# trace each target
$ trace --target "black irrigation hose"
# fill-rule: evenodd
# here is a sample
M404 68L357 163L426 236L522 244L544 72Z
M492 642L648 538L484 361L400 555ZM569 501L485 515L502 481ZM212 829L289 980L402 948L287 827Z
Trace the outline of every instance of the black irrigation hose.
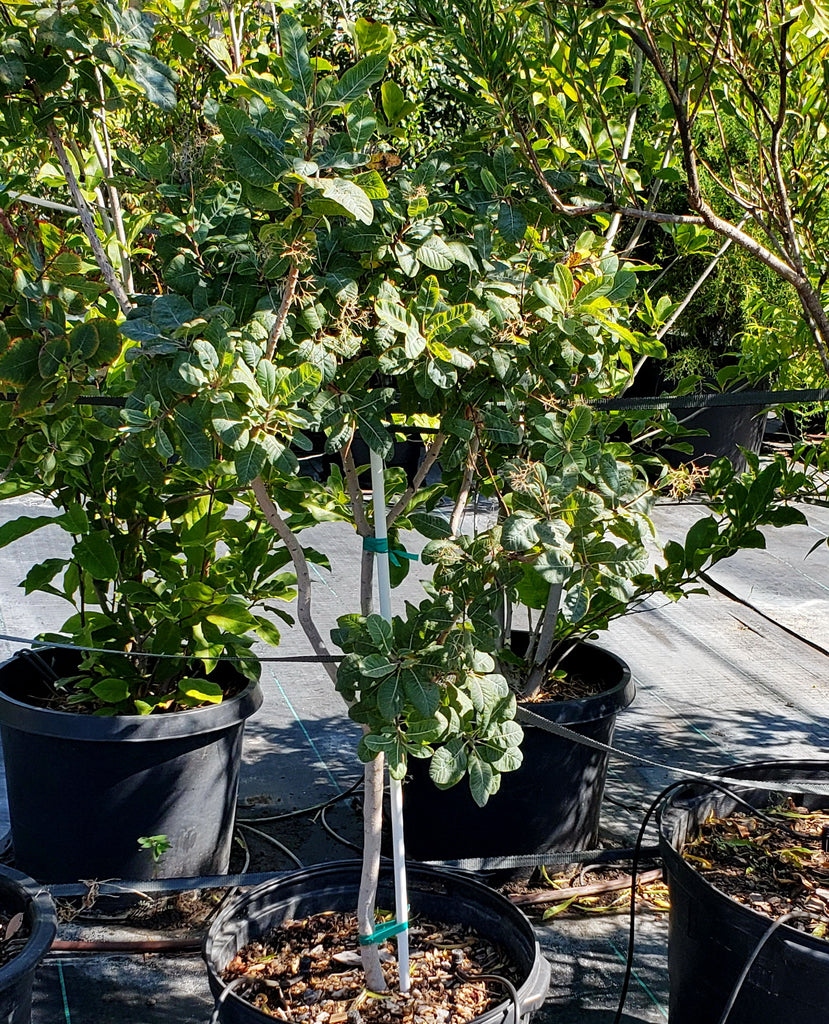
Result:
M470 974L457 967L456 975L461 981L468 982L485 981L487 980L496 982L502 986L507 990L513 1005L513 1024L520 1024L521 1018L521 1009L520 1000L517 989L511 980L503 976L495 974Z
M829 388L817 389L790 389L771 391L745 391L702 393L676 396L614 397L588 400L587 404L599 409L612 410L655 410L679 408L685 409L690 408L697 409L754 405L780 405L829 401ZM124 408L127 403L127 397L96 395L87 395L76 398L75 405L98 406ZM438 433L438 428L421 427L389 423L388 428L395 433L418 435ZM16 393L2 393L0 401L13 402L20 396Z
M348 789L325 801L314 805L278 814L251 818L237 818L237 823L256 825L262 823L268 823L312 814L318 811L324 811L329 807L347 798L363 785L364 779L361 775Z
M327 806L321 809L320 817L320 821L324 829L333 839L361 855L363 852L363 848L337 833L330 825L327 821L326 814L328 807Z

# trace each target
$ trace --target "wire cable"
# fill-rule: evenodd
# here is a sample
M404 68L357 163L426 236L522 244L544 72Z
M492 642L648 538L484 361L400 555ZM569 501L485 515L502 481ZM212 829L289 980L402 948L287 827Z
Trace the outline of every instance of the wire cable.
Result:
M363 785L364 777L360 776L348 789L325 801L306 807L273 815L251 818L237 818L237 823L248 824L269 823L303 816L325 810L329 807L347 798Z
M517 989L510 979L500 975L494 974L470 974L456 967L456 976L461 980L466 982L487 981L485 980L493 981L501 985L507 990L513 1005L513 1009L514 1015L512 1024L520 1024L521 1018L521 1009L520 998ZM508 1017L506 1024L509 1024Z
M327 833L338 842L362 855L363 848L336 832L328 822L326 818L326 813L329 807L324 807L320 813L320 821Z
M304 864L289 848L273 837L262 831L248 824L239 822L238 827L247 831L257 836L278 849L299 868L305 868Z

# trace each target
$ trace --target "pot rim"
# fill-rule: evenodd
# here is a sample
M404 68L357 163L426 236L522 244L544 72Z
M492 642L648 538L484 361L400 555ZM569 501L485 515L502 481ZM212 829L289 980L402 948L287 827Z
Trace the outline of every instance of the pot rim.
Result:
M19 870L0 864L0 899L3 889L13 890L22 897L26 907L24 914L30 916L31 932L22 950L10 961L0 968L0 988L10 987L20 978L33 971L49 950L57 932L57 918L53 901L47 889Z
M263 697L259 682L249 680L243 690L220 703L158 715L126 715L104 716L39 707L6 694L2 688L3 670L20 667L20 660L13 656L0 664L0 727L67 740L94 742L140 742L190 736L226 729L251 716L262 705ZM45 651L63 649L43 647Z

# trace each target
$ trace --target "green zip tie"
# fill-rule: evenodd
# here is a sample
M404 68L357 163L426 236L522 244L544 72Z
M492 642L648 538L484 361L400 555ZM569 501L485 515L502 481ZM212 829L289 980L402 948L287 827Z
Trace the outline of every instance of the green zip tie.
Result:
M397 922L394 918L392 920L379 926L375 931L368 935L358 935L358 941L360 945L378 945L386 939L407 930L409 926L408 922Z
M388 538L366 537L363 540L363 549L375 553L388 553L390 562L397 567L401 564L400 557L417 562L419 555L407 552L401 549L390 549L389 545Z

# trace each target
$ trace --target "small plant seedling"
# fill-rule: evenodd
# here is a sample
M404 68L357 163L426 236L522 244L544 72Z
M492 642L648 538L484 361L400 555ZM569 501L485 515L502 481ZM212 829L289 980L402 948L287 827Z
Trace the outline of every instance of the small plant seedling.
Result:
M138 841L138 846L142 849L149 850L155 864L158 864L164 853L171 848L171 843L166 835L156 835L152 836L139 837Z

